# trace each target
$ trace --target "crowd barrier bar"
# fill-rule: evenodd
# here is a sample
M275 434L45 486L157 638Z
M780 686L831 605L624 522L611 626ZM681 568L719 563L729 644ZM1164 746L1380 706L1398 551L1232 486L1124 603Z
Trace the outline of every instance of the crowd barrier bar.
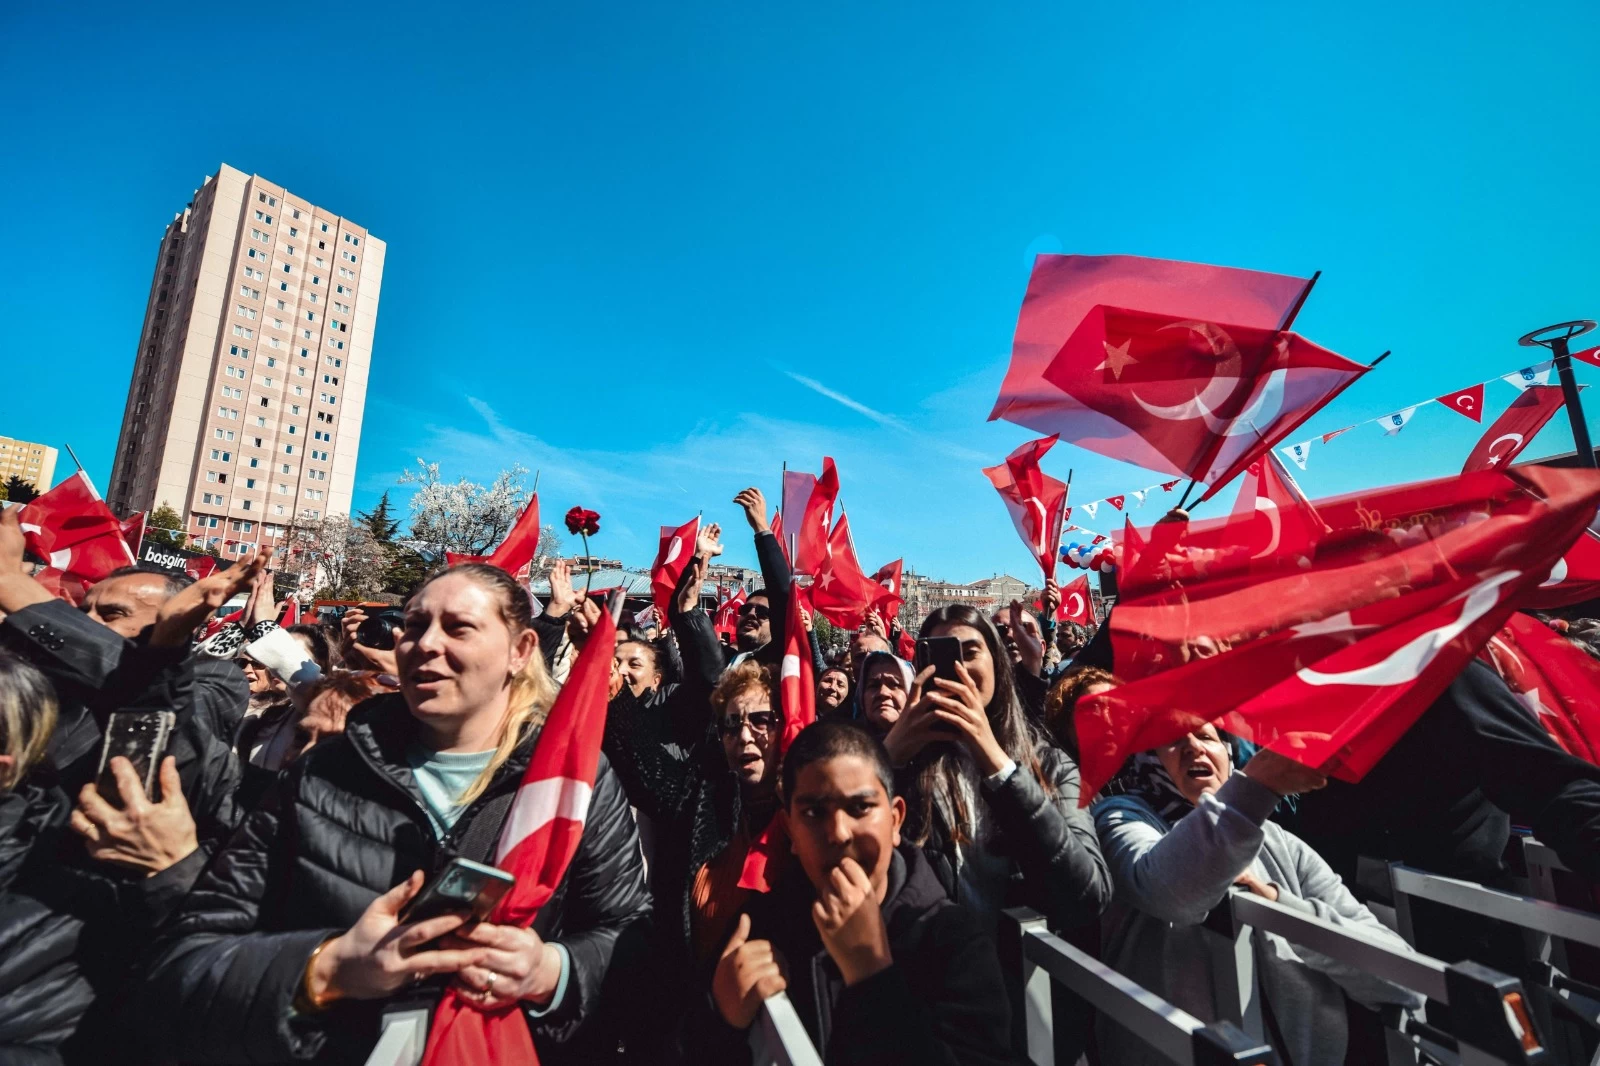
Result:
M1528 1066L1550 1062L1517 979L1470 961L1450 965L1432 957L1397 949L1360 930L1334 924L1239 889L1233 889L1226 910L1235 944L1250 929L1259 929L1413 991L1450 1008L1451 1031L1441 1030L1401 1012L1387 1012L1389 1062L1414 1062L1418 1050L1435 1060L1467 1066ZM1220 958L1231 958L1250 970L1238 974L1235 984L1246 1001L1259 997L1252 952L1218 952ZM1250 1017L1243 1013L1240 1017L1249 1033Z
M765 1039L766 1062L778 1066L822 1066L821 1058L811 1041L791 1001L785 992L780 992L764 1001L760 1015L760 1030ZM755 1060L756 1066L766 1066L759 1056Z
M1085 1001L1102 1015L1134 1034L1165 1058L1179 1066L1279 1066L1279 1057L1264 1041L1249 1038L1236 1026L1226 1022L1208 1025L1049 932L1044 917L1026 907L1004 911L1001 930L1002 962L1021 978L1021 1003L1013 1006L1023 1022L1028 1059L1037 1066L1055 1066L1051 996L1052 980Z
M1512 925L1535 934L1530 951L1530 991L1538 991L1532 998L1539 1024L1549 1032L1562 1061L1586 1061L1583 1037L1564 1028L1569 1022L1593 1032L1600 1031L1600 989L1567 976L1564 940L1600 948L1600 915L1466 881L1436 875L1397 863L1389 864L1392 895L1401 934L1410 942L1415 942L1410 900L1422 899ZM1551 852L1546 869L1563 868Z

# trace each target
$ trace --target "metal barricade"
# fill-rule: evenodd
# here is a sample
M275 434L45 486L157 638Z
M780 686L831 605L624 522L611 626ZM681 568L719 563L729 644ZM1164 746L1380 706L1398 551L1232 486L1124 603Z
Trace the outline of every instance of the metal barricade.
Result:
M756 1066L822 1066L821 1058L811 1041L792 1003L785 993L780 992L764 1001L759 1017L759 1027L752 1027L752 1035L759 1031L762 1047L752 1047L757 1053L753 1060Z
M1385 1012L1386 1036L1390 1064L1428 1061L1469 1066L1488 1064L1531 1066L1551 1061L1525 1002L1521 981L1473 962L1448 964L1434 958L1399 949L1357 928L1338 925L1241 890L1232 890L1221 915L1227 919L1234 950L1218 952L1219 967L1235 966L1232 987L1238 989L1237 1015L1246 1032L1259 1037L1259 1009L1248 1009L1259 1001L1260 992L1254 969L1254 956L1245 943L1253 929L1273 933L1294 944L1349 965L1450 1008L1451 1028L1447 1031L1398 1009ZM1230 987L1219 979L1218 989Z
M1021 1002L1013 1005L1025 1028L1028 1059L1037 1066L1055 1066L1051 997L1053 983L1086 1002L1104 1017L1129 1031L1177 1066L1211 1066L1226 1063L1236 1066L1278 1066L1279 1057L1264 1041L1247 1037L1238 1027L1226 1022L1208 1025L1049 932L1044 918L1028 908L1005 910L1002 925L1002 963L1020 976Z
M1462 880L1440 876L1397 863L1388 865L1392 898L1401 933L1408 942L1415 942L1411 900L1421 899L1519 927L1529 933L1529 988L1538 1024L1550 1034L1553 1049L1562 1062L1589 1062L1585 1045L1595 1043L1595 1034L1600 1033L1600 988L1567 976L1565 941L1600 947L1600 915ZM1531 856L1547 863L1545 870L1562 869L1552 853L1547 856ZM1530 882L1540 883L1530 861Z

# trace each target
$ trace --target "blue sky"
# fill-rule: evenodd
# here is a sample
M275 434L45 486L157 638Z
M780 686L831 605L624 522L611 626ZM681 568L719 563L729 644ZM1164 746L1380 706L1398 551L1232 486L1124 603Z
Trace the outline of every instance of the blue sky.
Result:
M1145 254L1324 276L1297 324L1310 337L1355 359L1395 353L1306 427L1317 434L1516 369L1530 360L1514 339L1539 324L1600 313L1593 265L1600 114L1583 43L1600 37L1596 4L1070 5L817 4L797 6L692 3L464 8L352 3L324 9L302 30L289 15L233 5L182 18L139 16L126 5L8 3L0 13L0 190L8 205L8 277L0 292L9 348L0 433L75 448L101 486L108 476L157 242L165 224L219 161L261 174L365 225L389 244L355 502L364 509L419 455L482 481L513 461L540 470L547 516L580 502L607 517L597 550L648 563L658 526L704 512L735 526L734 492L752 481L775 493L781 462L815 470L824 452L837 458L857 546L869 568L900 555L921 571L959 580L1035 570L979 466L998 461L1029 432L985 419L1002 375L1031 257L1038 251ZM1368 426L1317 451L1301 481L1313 496L1455 472L1480 428L1435 404L1393 439ZM1045 463L1083 500L1151 483L1150 474L1063 445ZM1528 454L1570 449L1570 432L1558 417ZM293 132L262 118L269 100L300 114ZM754 562L747 536L736 537L729 557ZM1491 384L1491 417L1516 394Z

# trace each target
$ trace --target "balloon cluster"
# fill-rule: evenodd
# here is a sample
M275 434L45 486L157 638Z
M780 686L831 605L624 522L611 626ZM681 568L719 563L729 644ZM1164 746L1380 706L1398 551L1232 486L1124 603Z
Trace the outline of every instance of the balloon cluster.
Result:
M1115 569L1115 546L1110 540L1104 540L1097 544L1079 544L1075 542L1062 546L1060 550L1061 558L1072 568L1110 573Z

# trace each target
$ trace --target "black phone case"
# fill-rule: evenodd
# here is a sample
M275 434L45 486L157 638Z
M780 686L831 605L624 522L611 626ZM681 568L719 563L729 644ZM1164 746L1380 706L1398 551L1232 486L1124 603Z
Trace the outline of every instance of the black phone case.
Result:
M158 769L175 722L175 713L168 711L116 712L111 714L103 742L97 780L97 792L110 803L121 808L122 799L115 777L110 768L111 759L119 755L128 759L144 787L147 796L153 803L160 800Z

